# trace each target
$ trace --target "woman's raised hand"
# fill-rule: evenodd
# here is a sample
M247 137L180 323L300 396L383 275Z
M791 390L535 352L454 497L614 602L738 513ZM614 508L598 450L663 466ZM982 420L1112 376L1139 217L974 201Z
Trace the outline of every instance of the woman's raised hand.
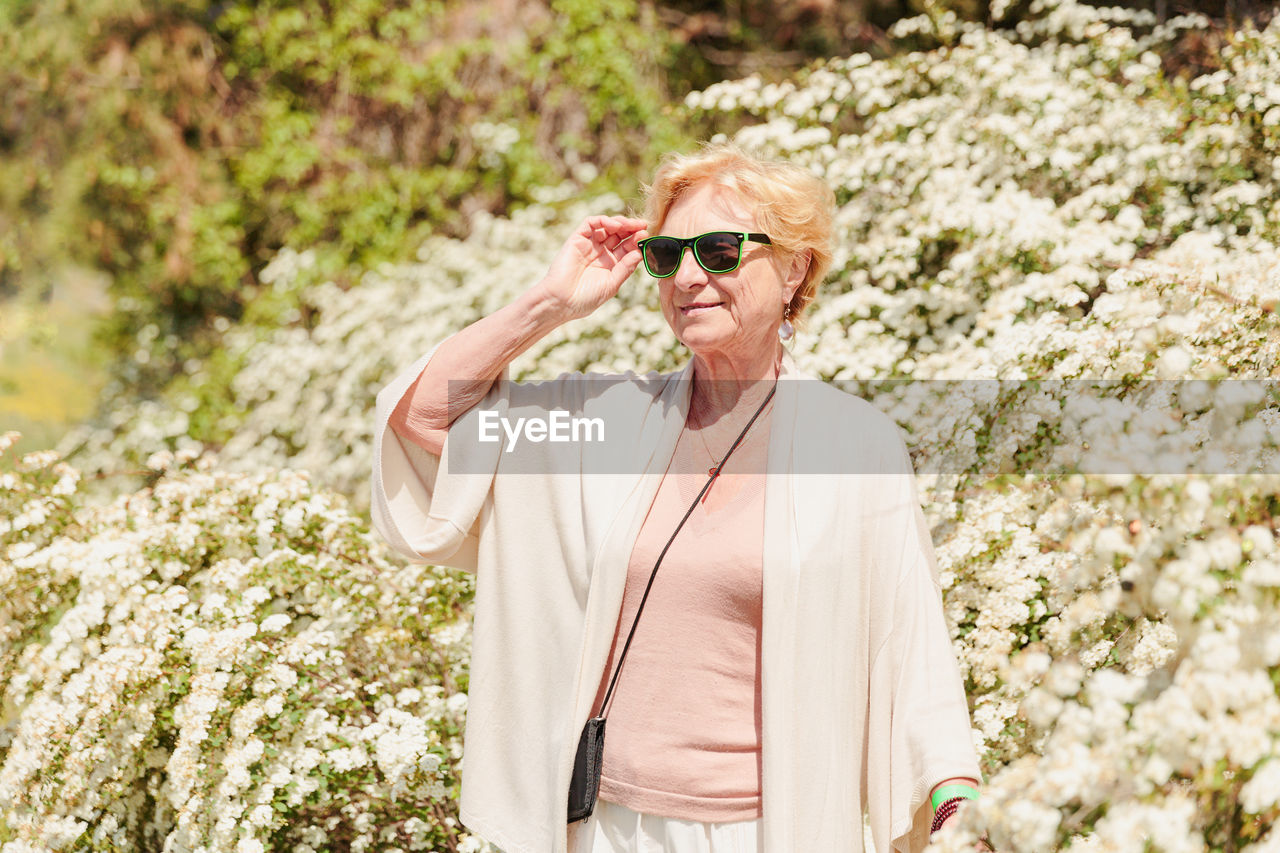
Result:
M563 322L586 316L612 297L641 261L641 253L636 244L644 235L645 220L601 216L587 218L559 251L544 279L514 300L488 316L480 318L443 342L393 412L389 423L400 434L437 456L443 452L444 442L453 419L479 402L509 363Z
M565 321L587 316L618 292L622 284L634 271L641 261L641 253L636 242L645 236L645 220L610 216L588 217L562 246L544 278L537 286Z

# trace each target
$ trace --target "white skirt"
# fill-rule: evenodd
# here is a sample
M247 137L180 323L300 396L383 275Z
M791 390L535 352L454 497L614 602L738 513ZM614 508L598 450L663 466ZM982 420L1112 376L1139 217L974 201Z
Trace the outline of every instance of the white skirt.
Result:
M636 812L622 805L598 799L592 815L585 821L576 822L569 826L569 853L760 853L760 819L714 823L670 818Z

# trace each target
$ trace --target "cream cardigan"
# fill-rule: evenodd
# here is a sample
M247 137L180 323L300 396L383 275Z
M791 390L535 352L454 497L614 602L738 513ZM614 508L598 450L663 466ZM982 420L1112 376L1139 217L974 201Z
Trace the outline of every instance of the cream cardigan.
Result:
M372 487L373 523L393 547L408 558L477 572L460 817L467 827L509 853L567 853L566 801L575 748L604 669L621 606L629 554L687 417L690 366L671 374L626 375L597 386L579 376L528 384L499 379L482 402L454 422L440 458L392 432L387 419L432 355L433 349L392 380L377 396ZM802 381L789 354L785 356L771 423L765 506L762 651L763 801L762 836L766 853L863 851L863 809L867 809L878 853L920 851L929 841L931 787L950 777L980 778L963 686L944 616L931 537L919 504L911 463L898 426L869 403L816 380ZM473 442L483 409L513 416L527 406L600 414L613 441L635 450L634 470L596 474L587 444L580 451L585 474L505 474L503 445ZM840 473L820 474L829 459L840 461Z

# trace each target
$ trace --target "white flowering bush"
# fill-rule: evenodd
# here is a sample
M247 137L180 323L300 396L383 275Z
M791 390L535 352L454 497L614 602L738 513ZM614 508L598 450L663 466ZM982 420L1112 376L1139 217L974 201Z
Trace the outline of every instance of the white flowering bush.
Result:
M988 748L989 776L982 799L939 844L941 850L967 850L976 828L986 829L999 850L1272 850L1277 841L1278 793L1274 781L1280 714L1280 571L1273 522L1277 477L1148 477L1117 482L1078 476L1057 482L1037 481L985 494L964 511L966 531L940 548L949 616L972 626L960 642L977 699L973 720Z
M80 506L76 471L50 453L28 454L14 464L0 457L0 645L0 830L4 853L52 850L386 850L475 850L483 846L464 832L454 816L465 705L469 587L467 577L394 562L339 495L315 489L299 471L227 474L211 455L175 457L165 451L150 460L153 484L104 506Z
M894 375L936 377L936 364L970 369L951 357L957 344L996 352L997 333L1049 313L1069 319L1085 314L1111 272L1191 231L1240 253L1270 248L1280 222L1274 206L1274 134L1263 118L1272 109L1265 94L1247 97L1237 92L1261 87L1266 67L1274 79L1276 28L1240 35L1222 70L1187 84L1162 78L1157 48L1178 29L1202 22L1182 18L1140 38L1130 27L1108 25L1104 11L1062 2L1022 36L965 25L947 48L875 63L866 54L829 62L796 82L765 86L758 79L724 82L687 98L695 112L756 120L736 138L809 165L836 189L840 200L837 274L811 318L816 335L801 343L824 375L859 377ZM900 34L929 29L930 18L901 22Z
M980 830L1004 851L1280 851L1280 553L1275 546L1280 402L1270 385L1216 380L1272 378L1280 367L1276 307L1280 284L1280 212L1276 205L1280 138L1280 23L1232 32L1214 70L1190 79L1165 76L1163 57L1173 41L1208 24L1193 15L1159 25L1146 13L1045 0L1018 27L986 29L939 13L901 22L892 35L922 48L879 61L862 54L827 62L781 84L729 80L687 98L688 115L748 146L807 165L838 191L835 269L791 346L802 367L869 397L908 431L937 548L945 603L973 707L974 737L984 763L983 796L934 841L939 850L968 850ZM508 302L540 276L563 238L586 213L622 211L616 197L569 204L554 191L510 219L477 218L466 240L432 238L413 264L370 271L356 288L307 287L309 252L283 252L262 276L276 293L299 293L301 309L281 327L229 329L225 357L239 368L225 391L232 404L217 468L231 491L276 467L308 470L315 482L366 505L375 393L392 375L450 332ZM685 358L657 310L655 283L639 274L604 308L544 339L512 366L516 378L576 370L671 369ZM63 449L89 475L143 465L156 450L198 455L189 425L200 413L201 367L165 401L122 404L112 422L80 430ZM16 508L6 545L42 554L68 536L52 483ZM47 611L15 600L27 639L73 594L54 585ZM247 497L244 511L257 521L281 516L278 507ZM56 800L44 821L74 819L74 807ZM48 783L50 804L68 782Z

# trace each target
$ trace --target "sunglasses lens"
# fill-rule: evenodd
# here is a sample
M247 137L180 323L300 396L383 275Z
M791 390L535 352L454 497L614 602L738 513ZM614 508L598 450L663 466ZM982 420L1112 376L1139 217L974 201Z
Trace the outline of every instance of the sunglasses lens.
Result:
M729 232L717 232L701 236L695 244L694 250L703 268L710 272L726 272L735 268L739 263L741 242L739 236Z
M657 237L646 242L644 248L644 260L651 275L664 277L674 272L679 262L682 248L679 242L673 238Z

